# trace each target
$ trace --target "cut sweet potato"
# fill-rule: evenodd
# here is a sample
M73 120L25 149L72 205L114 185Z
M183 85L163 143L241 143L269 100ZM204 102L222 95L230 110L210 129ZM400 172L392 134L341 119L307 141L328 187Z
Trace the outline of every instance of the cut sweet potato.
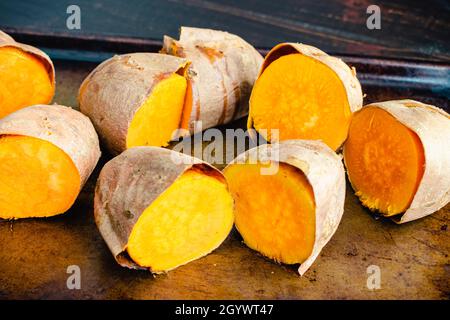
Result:
M82 187L93 170L99 158L100 154L98 138L92 125L88 118L71 108L55 105L37 105L31 107L23 108L0 120L0 218L7 219L13 219L33 217L46 217L64 213L72 206Z
M233 199L228 191L226 181L219 171L198 159L166 149L154 147L136 147L127 150L106 164L98 179L94 202L96 223L102 235L119 264L126 267L148 269L155 273L165 272L204 256L214 250L225 240L233 225ZM187 164L175 164L172 157L177 157Z
M228 234L233 223L232 200L224 183L212 177L197 169L190 169L183 174L162 194L148 207L144 211L131 232L128 244L127 250L131 258L141 266L152 268L153 272L170 270L187 262L203 256L221 243Z
M351 176L351 180L357 191L357 195L365 206L389 216L404 212L409 206L412 201L422 177L424 169L424 160L423 148L419 138L414 132L395 119L392 115L380 108L374 107L369 107L358 113L354 117L345 150L347 167Z
M250 102L249 128L253 127L262 134L264 138L270 142L276 142L270 134L272 130L279 130L277 139L281 141L289 139L302 139L321 140L334 150L338 149L346 139L352 113L362 107L362 91L354 71L339 59L330 56L316 48L300 44L287 44L278 45L270 51L266 58L259 76L252 91Z
M447 145L450 140L450 122L448 114L441 110L434 107L410 100L400 100L370 104L355 114L350 127L348 139L344 147L344 157L349 179L357 195L365 206L386 216L395 216L396 222L407 222L435 212L449 202L450 180L450 153Z
M301 275L309 268L336 230L343 213L345 190L345 180L343 167L340 158L321 141L287 140L280 143L259 146L240 155L225 168L224 173L236 204L236 227L249 247L278 262L289 264L301 264L299 271ZM279 165L277 169L270 174L264 173L264 169L275 164Z
M173 134L180 126L183 109L187 83L186 79L182 76L177 74L173 74L169 77L159 82L154 88L151 94L144 103L137 111L130 124L127 135L127 148L138 146L167 146Z
M314 195L311 187L304 174L296 168L288 164L281 163L278 172L274 175L261 175L262 164L236 164L229 167L226 171L227 180L236 202L236 227L243 236L247 245L251 248L276 261L288 264L295 264L304 262L311 254L314 245L315 227L315 212Z
M85 79L80 88L78 98L81 111L91 119L104 143L112 153L117 154L129 147L138 146L166 146L171 139L174 133L180 126L187 86L186 71L188 64L186 60L168 55L149 53L135 53L116 56L102 63Z
M11 136L7 135L0 138L0 218L42 217L51 216L67 211L72 206L79 192L81 180L77 169L68 155L50 142L26 136Z
M55 89L54 68L51 60L45 53L33 47L15 42L12 38L0 31L0 84L0 118L1 118L21 108L36 104L44 104L48 103L52 100Z

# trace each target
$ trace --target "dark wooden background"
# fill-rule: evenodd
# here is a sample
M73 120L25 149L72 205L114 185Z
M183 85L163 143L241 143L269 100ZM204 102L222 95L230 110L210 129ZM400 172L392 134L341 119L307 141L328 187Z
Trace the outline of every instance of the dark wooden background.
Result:
M128 270L117 265L96 228L93 217L92 201L95 182L102 165L111 158L105 152L99 164L71 210L63 215L47 219L26 219L13 222L0 220L0 299L314 299L450 299L450 245L448 229L450 209L449 205L429 217L400 226L387 219L380 219L361 206L351 189L347 186L344 216L336 233L308 272L300 279L295 267L278 265L262 257L243 245L236 231L212 254L154 279L149 272ZM450 1L317 1L253 1L238 0L218 1L186 0L152 1L120 0L101 1L0 0L0 28L10 33L18 40L42 47L55 61L57 80L55 102L77 108L76 94L82 81L98 63L116 53L139 51L158 51L163 34L177 35L179 26L183 25L223 29L240 35L264 52L278 42L295 41L311 44L340 57L356 68L366 96L365 103L392 99L411 98L431 103L449 110L450 88ZM81 30L70 31L66 27L66 7L77 3L81 9ZM374 3L381 7L381 30L367 30L366 25L366 7ZM367 269L371 264L381 267L381 289L372 291L366 287ZM66 286L68 265L78 265L81 269L81 290L69 290ZM220 128L245 127L245 118Z
M160 40L165 33L176 37L180 25L223 29L240 35L257 47L262 48L269 48L280 42L291 41L309 43L333 54L431 61L448 63L450 59L450 2L445 0L414 1L410 0L395 1L385 0L329 0L325 1L311 0L287 0L283 1L263 0L228 0L220 1L186 0L149 1L139 0L103 0L99 1L81 0L1 0L0 5L0 28L11 28L21 32L67 35L71 37L81 36L135 38ZM72 4L80 5L81 13L81 30L67 30L66 25L66 8ZM366 28L367 6L375 4L381 8L381 30L370 30Z

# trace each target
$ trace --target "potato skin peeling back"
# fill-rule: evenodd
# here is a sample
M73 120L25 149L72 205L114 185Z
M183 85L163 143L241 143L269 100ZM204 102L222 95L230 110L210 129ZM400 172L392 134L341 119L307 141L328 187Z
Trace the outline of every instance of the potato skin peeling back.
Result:
M32 170L38 174L41 168L62 165L67 168L71 161L76 169L77 173L72 172L63 173L68 169L55 168L55 172L60 172L59 178L48 175L48 181L41 181L51 188L64 188L60 183L72 185L68 181L60 182L59 179L75 180L69 177L77 176L74 189L77 196L94 169L100 156L100 151L98 137L89 119L79 112L67 107L56 105L35 105L17 111L0 120L0 137L24 137L16 143L24 143L29 145L24 150L23 157L36 157L36 162L34 166L30 159L25 160ZM22 180L33 174L20 168L15 174L20 175ZM63 212L44 211L39 215L44 216ZM43 163L46 159L46 154L52 156L47 163ZM65 196L72 199L70 188ZM48 174L41 172L42 176L34 178L41 179ZM45 147L45 141L53 145ZM19 214L14 214L12 218L19 218ZM58 154L60 159L54 159ZM74 201L68 201L70 206ZM37 141L30 144L30 140ZM66 155L71 160L65 159ZM13 152L19 152L18 148ZM43 143L38 142L43 139Z
M362 107L362 91L354 69L350 69L344 62L337 58L330 56L318 49L307 45L291 43L282 43L273 48L266 57L251 95L248 123L248 128L254 128L259 131L275 129L279 129L279 140L296 139L304 139L321 140L330 146L333 150L337 150L342 144L346 138L352 112L356 111ZM264 137L273 143L272 136Z
M399 122L413 132L418 138L423 148L424 167L422 176L416 190L413 194L413 198L405 209L401 214L396 215L393 219L396 223L402 223L418 219L425 216L433 213L445 206L450 200L450 148L448 148L448 141L450 141L450 119L448 113L434 106L428 105L412 100L395 100L375 103L366 106L359 112L365 112L366 108L379 108L387 112ZM346 163L351 161L349 159L350 152L345 151L348 146L344 145L344 159ZM355 191L358 191L357 186L352 180L352 173L349 172L349 178ZM349 171L351 166L349 162L347 168ZM396 184L391 187L396 188Z
M154 214L153 209L161 208L168 203L162 199L159 204L158 199L168 193L170 197L178 192L170 191L172 186L177 181L182 181L183 174L192 169L216 180L226 186L226 182L221 172L201 160L167 149L155 147L135 147L127 150L106 164L102 170L98 179L95 193L94 206L95 220L100 232L116 260L121 265L129 268L140 269L148 269L148 266L141 266L133 260L127 252L127 248L133 229L137 224L141 216L149 209L150 215ZM222 225L220 230L209 230L213 233L218 232L224 237L215 238L223 241L229 231L225 227L229 224L231 229L232 223L227 222ZM209 248L201 254L197 251L198 254L190 258L194 259L207 254L220 244L221 243L209 243ZM168 265L159 264L161 269L177 267L178 263L187 263L189 259L182 262L174 260ZM233 215L231 209L231 213L227 212L222 213L225 222ZM208 238L203 239L205 243L212 239ZM165 270L150 270L159 273ZM182 226L176 226L182 230L187 230ZM189 202L188 198L179 201ZM166 216L171 221L171 214ZM159 220L165 217L158 215ZM204 221L195 218L193 221ZM143 218L148 224L149 219ZM180 160L174 162L174 158ZM146 244L140 244L145 248ZM202 223L202 228L206 227ZM165 228L169 225L164 224Z
M192 109L189 118L188 129L192 135L200 130L195 125L195 121L202 121L202 130L229 122L247 115L248 111L248 98L262 63L263 59L256 49L237 35L222 31L201 28L181 27L179 41L165 35L162 52L172 55L188 59L191 63L189 71L192 84Z
M342 217L345 197L345 175L341 159L330 148L320 141L298 140L287 140L279 143L266 144L249 150L241 154L228 165L224 171L226 175L229 169L233 169L233 166L245 163L258 163L277 162L290 165L300 170L304 174L312 189L314 195L315 211L314 209L315 231L312 251L303 263L299 266L299 272L302 276L312 264L317 257L324 246L329 241L336 230ZM239 193L239 189L231 191L234 194ZM239 197L235 197L235 203L239 202ZM234 185L230 182L230 188ZM306 218L304 223L308 223ZM287 219L293 219L288 216ZM300 242L296 245L302 245ZM239 203L235 206L239 207Z
M55 73L53 64L49 57L42 51L34 47L17 42L8 35L0 30L0 82L2 85L0 88L0 118L1 118L19 109L36 104L43 104L50 103L53 97L55 90Z

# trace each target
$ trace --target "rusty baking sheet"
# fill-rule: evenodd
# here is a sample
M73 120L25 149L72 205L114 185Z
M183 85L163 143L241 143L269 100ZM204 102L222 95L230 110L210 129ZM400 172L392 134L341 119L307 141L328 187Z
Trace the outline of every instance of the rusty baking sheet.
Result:
M111 158L105 153L95 171L71 210L63 215L46 219L28 219L16 221L0 221L0 299L375 299L446 299L450 297L449 223L450 205L428 217L399 226L387 219L377 217L361 206L348 184L344 216L336 233L304 276L300 277L294 267L277 264L264 258L244 245L235 229L219 248L209 255L163 275L153 276L149 272L128 270L117 265L96 228L93 217L93 194L95 182L102 165ZM449 111L448 65L419 63L351 57L342 57L350 64L356 66L366 95L365 103L390 99L411 98L435 104ZM81 81L95 67L96 63L56 60L57 90L54 102L77 108L76 94ZM81 290L71 290L67 288L68 268L72 265L79 266L81 271ZM372 265L379 266L381 271L381 287L378 291L367 288L368 267ZM245 128L245 118L219 128Z

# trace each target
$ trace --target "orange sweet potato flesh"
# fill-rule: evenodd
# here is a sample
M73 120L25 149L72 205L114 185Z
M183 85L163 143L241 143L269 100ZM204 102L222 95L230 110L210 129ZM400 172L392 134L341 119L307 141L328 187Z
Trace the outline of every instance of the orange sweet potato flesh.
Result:
M54 93L54 87L47 70L43 62L31 54L25 52L18 48L12 47L1 47L0 52L0 118L4 117L9 114L19 109L36 104L46 104L50 103Z
M279 140L298 139L321 140L334 150L338 149L347 137L347 133L351 118L351 113L345 88L342 82L333 70L319 61L301 54L290 54L278 58L267 67L256 82L250 100L250 115L256 130L267 129L268 135L261 132L266 140L271 141L270 130L279 129Z
M144 103L137 111L132 120L128 130L127 139L127 148L138 146L167 146L173 135L183 121L182 117L185 100L187 85L187 81L183 76L176 74L172 75L156 84L150 95Z
M411 130L397 120L385 110L375 107L366 107L354 115L349 132L349 136L344 147L344 156L349 178L357 195L365 206L386 216L391 216L404 212L410 205L420 183L424 170L425 162L423 146L418 136Z
M234 216L233 211L233 200L224 182L199 170L193 168L187 171L180 177L153 202L142 214L133 228L128 241L127 250L131 258L140 266L150 268L152 272L157 273L168 271L206 255L216 248L225 240L233 225Z
M246 244L251 248L276 261L288 264L296 264L304 262L311 254L315 239L315 204L313 190L306 177L300 170L288 164L280 163L278 172L273 175L261 175L261 169L267 164L235 164L227 167L224 173L227 179L230 190L235 200L235 223Z
M31 137L5 135L0 137L0 218L7 219L12 219L34 217L47 217L66 212L72 206L80 190L80 176L76 167L68 155L50 142Z

